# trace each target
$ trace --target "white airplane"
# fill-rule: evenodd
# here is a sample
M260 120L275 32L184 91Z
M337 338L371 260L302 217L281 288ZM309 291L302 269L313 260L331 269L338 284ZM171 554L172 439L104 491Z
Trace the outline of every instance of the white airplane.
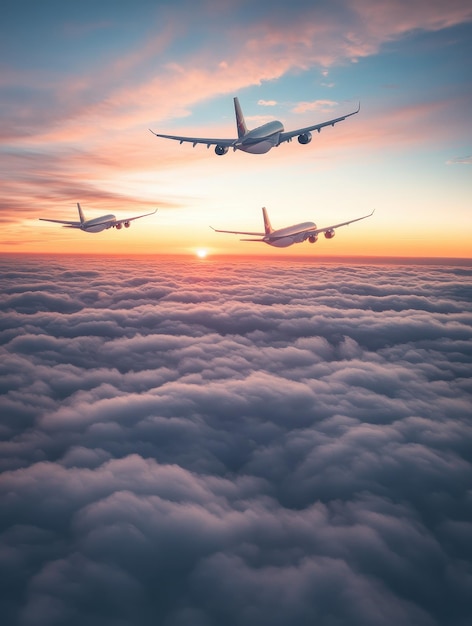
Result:
M343 116L285 133L283 124L279 121L271 121L252 130L247 128L238 98L234 96L234 104L238 137L226 139L189 137L163 134L159 134L149 129L156 137L176 140L181 143L186 142L193 143L193 148L197 144L205 144L208 149L211 145L215 145L215 153L220 156L227 153L229 148L255 154L262 154L267 152L272 148L297 136L300 144L308 144L312 139L311 130L320 132L323 127L332 126L348 117L358 113L360 109L360 103L356 110Z
M224 233L248 235L261 238L255 239L241 239L241 241L262 242L275 247L284 248L296 243L300 243L308 239L309 243L316 243L319 234L324 233L325 238L332 239L335 235L335 229L370 217L374 211L367 215L341 223L321 228L317 228L316 224L312 222L306 222L280 229L274 230L272 227L265 207L262 208L265 232L257 232L218 230L211 227L215 232Z
M129 229L131 221L156 213L157 209L152 212L142 215L134 217L117 220L113 213L96 218L86 220L82 208L78 202L77 205L80 221L68 221L42 218L38 218L42 221L46 221L61 224L66 228L71 228L80 229L86 232L95 233L111 228L121 229L123 225Z

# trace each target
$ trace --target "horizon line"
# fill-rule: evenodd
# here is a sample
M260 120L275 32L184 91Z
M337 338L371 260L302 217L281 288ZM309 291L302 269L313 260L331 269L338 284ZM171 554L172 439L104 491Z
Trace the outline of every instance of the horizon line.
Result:
M218 253L210 254L204 258L196 258L194 253L139 253L134 252L124 253L111 252L107 253L85 252L16 252L10 251L6 252L0 251L0 257L27 256L54 257L91 257L104 258L108 257L119 258L160 258L164 257L186 259L194 259L199 262L211 262L211 260L232 259L265 261L264 260L281 262L286 261L319 262L328 263L332 262L371 263L394 264L398 263L417 264L452 264L464 266L472 266L472 257L445 257L393 255L322 255L316 256L300 255L278 256L267 254L254 254L246 255L234 253Z

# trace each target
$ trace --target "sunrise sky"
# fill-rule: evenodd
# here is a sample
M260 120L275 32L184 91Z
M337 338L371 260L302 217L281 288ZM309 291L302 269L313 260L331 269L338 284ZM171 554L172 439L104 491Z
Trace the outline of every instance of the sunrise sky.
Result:
M233 235L217 235L209 228L260 230L262 206L267 206L274 228L311 220L322 226L354 218L376 209L374 217L338 231L336 238L280 250L257 244L257 253L273 255L359 255L471 257L472 112L472 5L462 0L384 0L343 0L339 2L210 0L206 1L84 1L79 2L5 2L0 27L0 102L1 252L164 253L255 254L254 244L242 243ZM361 113L315 135L310 145L285 144L262 156L231 152L220 158L210 149L154 138L149 131L206 136L235 136L232 98L238 95L249 127L277 118L290 130L349 112L361 101ZM88 234L37 221L39 217L76 220L78 201L89 218L112 212L119 218L159 209L154 216L135 222L129 230Z

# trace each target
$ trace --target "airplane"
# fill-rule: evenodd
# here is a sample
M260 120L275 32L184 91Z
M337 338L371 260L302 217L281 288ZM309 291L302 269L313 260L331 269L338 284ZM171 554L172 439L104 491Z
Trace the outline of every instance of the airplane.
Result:
M150 129L151 133L157 137L175 140L181 143L186 142L193 143L193 148L197 143L205 144L208 149L211 145L215 145L215 153L220 156L226 154L230 148L253 154L261 154L266 153L272 148L278 146L282 143L291 141L297 134L299 144L309 144L312 139L312 131L320 132L323 127L332 126L359 112L360 104L356 110L343 116L296 130L285 132L283 124L279 121L270 121L250 131L247 127L238 98L234 97L234 104L238 137L225 139L189 137L163 134L156 133Z
M38 220L62 224L64 228L71 228L80 229L85 232L94 233L100 232L113 227L119 230L124 226L129 229L131 221L156 213L157 209L152 212L129 218L117 220L113 213L96 218L86 220L82 208L78 202L77 205L80 221L69 221L41 218Z
M324 233L325 238L332 239L335 235L335 229L370 217L374 211L367 215L351 220L330 226L319 228L312 222L306 222L276 230L272 228L266 208L264 206L262 209L265 232L254 232L240 231L220 230L212 228L215 232L247 235L261 238L255 239L241 239L241 241L262 242L275 247L282 248L287 247L293 244L303 242L308 239L309 243L316 243L319 234Z

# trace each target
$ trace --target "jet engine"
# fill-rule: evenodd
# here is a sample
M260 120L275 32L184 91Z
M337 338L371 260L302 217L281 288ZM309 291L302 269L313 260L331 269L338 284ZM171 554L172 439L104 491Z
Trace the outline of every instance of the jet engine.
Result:
M131 227L130 226L130 222L128 221L124 223L124 226L127 228Z
M215 149L215 153L220 156L223 155L225 155L228 151L228 147L219 145L216 145Z
M335 231L332 229L325 231L324 236L328 239L332 239L335 235Z
M313 244L314 243L316 242L318 238L317 235L313 235L308 237L308 241Z
M120 230L122 228L122 224L121 223L117 223L115 226L116 229Z
M298 142L301 144L307 144L311 142L312 138L312 136L310 132L306 132L298 136Z

